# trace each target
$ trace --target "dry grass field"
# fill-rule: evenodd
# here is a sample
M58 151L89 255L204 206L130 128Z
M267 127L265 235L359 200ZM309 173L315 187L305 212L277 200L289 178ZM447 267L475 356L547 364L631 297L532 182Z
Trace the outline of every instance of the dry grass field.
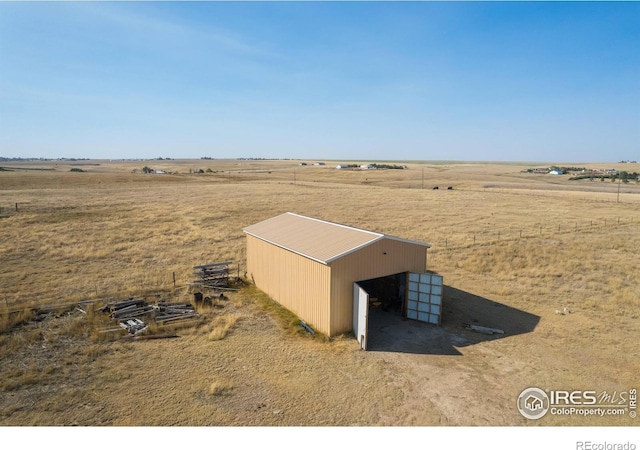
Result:
M66 161L1 163L0 185L0 425L267 426L287 425L388 426L473 425L634 426L640 419L623 416L548 415L537 421L523 419L515 405L523 388L619 392L640 387L640 184L594 180L569 181L567 176L537 175L521 172L544 164L427 162L409 162L407 170L335 170L335 164L299 166L300 161L164 160L160 161ZM184 301L193 298L192 266L223 261L238 262L241 276L245 255L243 226L289 211L433 244L427 265L445 277L445 305L439 343L451 344L452 352L433 347L420 352L384 351L362 352L351 335L330 339L305 333L292 317L250 285L240 286L220 308L200 309L201 319L187 327L169 330L177 339L136 340L99 331L114 324L94 309L107 301L139 296ZM32 307L91 301L85 315L73 307L35 322ZM490 338L461 328L468 321L504 329L504 336ZM639 172L640 164L586 164ZM163 174L142 174L144 165L167 172ZM572 313L555 314L567 306Z

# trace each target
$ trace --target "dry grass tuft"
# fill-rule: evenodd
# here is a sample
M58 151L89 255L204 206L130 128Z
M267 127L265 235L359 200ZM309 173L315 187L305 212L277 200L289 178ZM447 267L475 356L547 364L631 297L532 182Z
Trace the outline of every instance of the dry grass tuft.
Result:
M36 316L34 311L29 309L13 312L5 312L0 315L0 333L4 333L19 325L29 322L33 321Z
M352 341L352 337L348 337L342 334L329 340L330 344L330 349L337 353L343 352L349 348Z
M224 394L234 388L234 383L229 380L224 379L222 380L217 380L211 383L208 389L209 395L215 396Z
M100 357L110 352L109 348L103 344L90 344L82 349L82 353L86 360L86 361L91 362L96 360Z
M215 341L224 339L228 334L230 330L234 327L236 323L241 317L241 315L237 313L231 313L218 316L214 317L211 323L211 330L208 336L209 340Z
M5 391L10 391L17 390L26 386L29 386L37 384L41 381L42 375L39 371L32 368L25 370L14 370L9 372L8 375L3 376L0 382L0 390Z

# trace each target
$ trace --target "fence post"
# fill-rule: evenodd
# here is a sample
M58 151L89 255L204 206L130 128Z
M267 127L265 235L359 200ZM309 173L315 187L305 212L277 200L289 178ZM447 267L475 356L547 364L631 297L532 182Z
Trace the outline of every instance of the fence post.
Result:
M15 210L17 213L18 209L18 204L16 201L15 206Z
M174 271L173 273L173 286L175 290L176 287L176 276Z

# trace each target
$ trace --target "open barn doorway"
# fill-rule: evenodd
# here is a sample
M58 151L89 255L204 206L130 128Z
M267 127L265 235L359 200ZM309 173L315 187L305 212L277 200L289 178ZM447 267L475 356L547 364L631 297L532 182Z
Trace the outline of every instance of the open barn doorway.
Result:
M376 331L400 320L404 320L405 312L405 295L407 279L407 274L405 272L358 282L354 284L354 333L362 349L366 350L376 343Z
M378 310L387 313L403 315L404 311L406 278L406 273L403 272L398 274L357 282L369 295L369 308L373 310Z
M434 325L440 325L442 310L443 276L433 273L421 273L404 272L396 274L354 283L354 333L363 350L380 350L396 347L395 342L402 336L413 333L405 323L409 318L413 322L421 322Z

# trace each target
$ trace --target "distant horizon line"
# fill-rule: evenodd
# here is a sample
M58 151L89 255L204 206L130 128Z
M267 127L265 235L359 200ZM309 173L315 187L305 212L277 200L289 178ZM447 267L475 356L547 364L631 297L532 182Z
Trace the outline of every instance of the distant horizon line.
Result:
M281 157L210 157L206 156L200 157L160 157L146 158L142 157L120 158L78 157L8 157L0 156L0 162L23 161L106 161L110 162L145 161L186 161L221 160L268 161L283 161L320 162L324 161L339 162L397 162L414 163L418 164L423 163L433 163L444 164L448 163L457 164L486 164L490 163L501 164L527 164L525 165L581 163L585 164L612 163L620 164L633 163L637 164L638 160L600 161L544 161L522 160L473 160L451 159L366 159L356 158L352 159L344 158L340 159L328 158L308 158L294 157L287 158Z

